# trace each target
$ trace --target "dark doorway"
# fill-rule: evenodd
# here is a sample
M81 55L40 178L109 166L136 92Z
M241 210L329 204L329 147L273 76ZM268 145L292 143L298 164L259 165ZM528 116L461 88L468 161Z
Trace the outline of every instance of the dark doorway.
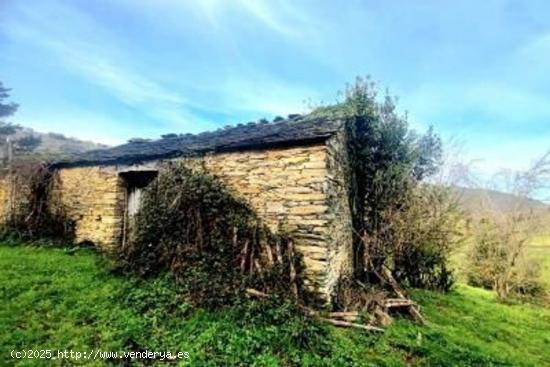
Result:
M122 245L125 247L127 235L133 223L133 218L140 208L141 199L143 191L158 175L158 171L154 170L145 170L141 171L131 171L123 172L119 175L124 179L126 190L125 210L123 226L123 234Z

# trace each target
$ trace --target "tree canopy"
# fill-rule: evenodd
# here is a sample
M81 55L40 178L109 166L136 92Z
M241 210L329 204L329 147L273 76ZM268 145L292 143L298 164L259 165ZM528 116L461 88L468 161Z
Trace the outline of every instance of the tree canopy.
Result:
M344 118L348 121L349 149L351 178L349 190L351 194L355 233L354 258L355 275L372 283L380 281L379 276L386 267L401 281L410 285L447 288L450 281L446 265L448 248L453 242L451 238L453 230L456 208L449 195L442 189L423 184L423 180L438 171L442 157L442 140L430 127L425 134L419 134L409 127L407 115L399 113L396 106L397 100L386 92L381 96L378 86L368 78L359 78L345 89L343 101L331 106L319 107L312 112L312 116L327 116Z

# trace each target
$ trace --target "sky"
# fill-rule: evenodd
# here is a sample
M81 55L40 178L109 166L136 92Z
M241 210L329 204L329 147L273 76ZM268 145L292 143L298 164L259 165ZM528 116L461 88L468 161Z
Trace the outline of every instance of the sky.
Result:
M523 169L550 148L550 1L411 1L185 0L71 0L0 0L0 80L12 90L12 100L22 105L12 121L45 132L51 131L108 144L120 144L133 137L155 138L165 133L193 133L215 129L221 126L293 113L306 113L312 105L332 103L337 100L339 92L357 76L370 75L382 88L399 97L399 109L408 114L412 126L421 132L431 125L445 138L461 141L464 161L474 161L479 175L489 175L503 168Z

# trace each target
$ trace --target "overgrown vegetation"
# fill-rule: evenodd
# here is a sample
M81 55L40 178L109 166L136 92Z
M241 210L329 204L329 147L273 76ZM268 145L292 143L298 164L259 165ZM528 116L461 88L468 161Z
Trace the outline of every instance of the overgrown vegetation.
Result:
M422 180L437 171L442 148L440 139L431 129L421 137L409 129L406 117L397 113L394 99L386 96L383 102L378 101L376 86L367 79L359 79L347 89L345 101L339 105L315 110L312 116L335 114L346 117L349 140L350 174L349 179L355 231L354 265L357 279L371 286L385 287L388 280L383 277L387 268L400 285L449 290L454 280L448 267L449 252L458 241L457 226L460 216L456 200L451 190L422 184ZM170 270L178 279L182 287L200 304L215 302L219 305L228 303L238 291L255 279L256 286L263 290L277 287L277 291L288 291L291 270L273 266L266 259L266 255L275 257L271 248L281 243L265 230L251 210L209 176L194 172L182 164L170 163L153 183L146 189L141 208L135 219L128 246L122 250L122 267L144 274ZM253 277L245 279L240 263L247 263ZM249 259L243 257L243 252L250 252Z
M35 241L46 240L67 243L71 243L74 238L74 222L68 218L55 190L57 174L48 168L48 164L31 161L17 161L11 163L9 174L5 178L8 182L8 206L5 220L0 225L0 237L4 240L10 239L16 241L20 240Z
M488 199L483 211L472 223L472 229L473 235L468 258L467 271L467 279L470 284L494 290L502 300L515 296L540 297L545 295L544 283L540 280L541 260L526 256L530 240L544 229L545 212L526 207L530 197L539 190L549 187L547 183L550 179L550 151L536 161L529 169L506 176L500 175L499 182L504 183L506 191L512 193L515 199L508 211L497 210Z
M442 153L441 138L430 128L425 135L419 135L409 128L406 115L400 115L396 109L396 99L386 94L380 102L377 85L368 78L359 78L346 89L344 101L334 106L319 108L313 112L313 116L335 115L349 119L348 133L350 137L351 175L351 191L354 196L354 225L357 235L354 252L356 276L367 284L382 285L388 280L381 276L387 268L402 285L407 286L448 290L454 281L448 264L450 250L463 240L458 230L461 218L456 195L447 187L438 187L422 184L424 180L438 171Z
M529 238L532 234L522 233L524 229L520 229L515 226L525 226L521 219L516 218L513 230L509 227L510 223L505 226L497 223L492 219L481 219L479 223L475 224L473 243L470 249L467 275L469 284L476 286L495 290L501 299L506 299L511 296L529 296L536 297L543 293L543 286L539 279L540 269L540 260L526 257L525 249Z
M407 208L388 219L394 226L394 239L395 243L393 265L393 272L397 281L408 287L437 289L448 291L454 283L454 276L449 265L449 260L452 253L461 243L465 238L461 231L462 213L457 201L455 193L450 188L431 185L421 185L411 192L407 202Z
M167 162L158 175L144 191L139 211L132 220L128 243L119 252L119 265L121 269L147 276L157 275L169 270L175 277L182 291L197 304L208 307L216 307L233 303L248 285L275 294L297 295L301 289L300 278L292 273L299 270L299 263L283 234L273 235L242 199L237 198L220 182L210 175L190 169L181 162Z
M119 277L109 272L99 255L89 250L70 251L62 249L29 247L23 245L16 247L0 246L0 364L15 365L50 366L53 360L11 360L8 351L26 349L71 349L75 351L101 350L106 351L140 350L161 351L187 351L190 355L189 365L212 366L400 366L410 365L427 366L543 366L550 360L547 331L550 327L550 310L530 305L507 305L497 302L490 291L461 286L446 294L419 290L412 293L431 324L423 326L399 317L383 334L374 335L360 330L331 328L296 313L293 305L284 303L275 307L267 301L256 301L213 312L193 308L177 291L177 287L166 277L144 280L133 277ZM67 365L139 365L147 362L82 361L66 360Z

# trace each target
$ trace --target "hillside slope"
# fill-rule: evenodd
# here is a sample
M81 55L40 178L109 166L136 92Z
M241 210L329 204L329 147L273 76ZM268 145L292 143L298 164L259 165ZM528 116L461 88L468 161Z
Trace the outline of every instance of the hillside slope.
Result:
M545 212L550 213L550 205L540 201L532 199L523 199L511 194L503 192L485 189L465 188L461 187L457 188L462 206L465 211L471 214L477 214L487 210L493 210L506 213L512 211L519 205L523 208L530 210Z
M9 137L14 144L15 155L18 156L31 154L51 158L67 157L76 154L84 152L89 150L100 149L108 147L107 145L95 143L90 141L85 141L65 136L63 134L51 132L47 133L38 132L30 128L22 126L16 126L16 132L3 137ZM6 154L4 140L1 143L4 149L0 149L0 159Z
M176 361L185 365L218 366L502 366L548 366L550 362L550 310L532 305L506 305L497 302L491 292L461 285L449 294L425 291L413 291L412 296L421 306L429 324L423 326L406 319L398 319L381 335L353 329L337 329L301 316L285 304L276 308L272 305L259 302L244 302L239 306L215 312L193 308L174 292L172 283L166 279L150 279L143 281L110 273L97 253L87 250L71 251L60 249L0 245L0 365L51 365L52 361L44 359L14 361L6 351L29 349L70 349L81 352L94 350L111 351L149 350L154 351L189 352L189 360ZM110 365L107 360L62 360L60 364ZM133 362L126 360L124 366Z

